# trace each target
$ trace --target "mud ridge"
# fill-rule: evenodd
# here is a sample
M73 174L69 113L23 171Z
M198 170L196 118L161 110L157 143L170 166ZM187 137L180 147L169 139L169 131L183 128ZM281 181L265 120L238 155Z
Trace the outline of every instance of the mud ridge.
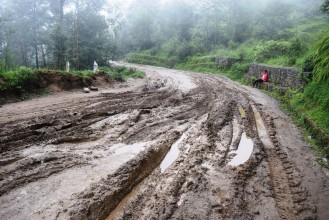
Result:
M273 144L274 148L265 148L265 150L270 166L272 180L272 184L275 196L281 219L316 219L316 209L311 201L307 201L307 190L301 187L301 176L300 171L295 168L295 164L289 159L287 153L283 150L281 145L278 141L276 136L275 127L273 121L273 117L261 113L262 119L265 123L267 129L267 133L270 139Z

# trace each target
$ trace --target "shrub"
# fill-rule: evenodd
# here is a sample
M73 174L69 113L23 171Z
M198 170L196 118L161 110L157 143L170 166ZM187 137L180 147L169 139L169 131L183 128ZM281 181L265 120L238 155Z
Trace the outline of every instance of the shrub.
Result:
M11 89L19 87L23 89L27 89L33 87L38 79L37 75L34 72L31 68L23 67L19 67L19 69L15 71L8 71L0 73L0 78L4 81L0 83L0 90L9 89Z
M315 81L319 82L324 81L329 81L329 31L328 31L318 45L317 48L316 54L314 56L314 77Z
M256 47L255 58L256 61L264 61L271 58L281 56L287 54L289 50L289 43L286 41L279 41L279 42L271 40L266 42L262 45L260 45Z
M302 70L305 72L312 72L314 68L314 64L313 59L314 61L314 56L311 56L307 57L304 61L302 65Z
M148 65L160 66L167 67L168 67L168 63L167 60L163 59L159 57L149 55L145 54L138 54L134 53L127 56L125 60L128 62L133 63Z
M118 81L124 81L128 79L129 78L143 78L145 75L145 73L134 68L130 68L122 66L123 67L116 67L112 68L104 67L100 67L99 70L104 72L108 74L109 76Z

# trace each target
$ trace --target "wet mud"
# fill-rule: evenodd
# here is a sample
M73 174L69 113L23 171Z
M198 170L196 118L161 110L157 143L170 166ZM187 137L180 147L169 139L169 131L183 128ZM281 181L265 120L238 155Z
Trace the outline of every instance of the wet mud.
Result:
M145 79L131 80L125 83L113 83L89 94L84 94L80 91L51 96L19 103L2 106L0 121L0 219L189 219L327 219L329 215L327 205L329 201L328 178L323 169L314 162L315 157L287 115L280 111L277 102L256 89L239 85L223 77L210 74L202 75L155 67L126 64L142 69L147 75Z

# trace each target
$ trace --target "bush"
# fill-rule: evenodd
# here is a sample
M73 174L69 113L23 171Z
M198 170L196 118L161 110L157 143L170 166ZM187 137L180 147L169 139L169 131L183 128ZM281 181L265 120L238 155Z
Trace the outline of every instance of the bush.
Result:
M111 68L105 67L99 67L100 71L107 73L109 76L118 81L125 81L129 78L143 78L145 75L145 73L134 68L120 67Z
M289 65L295 65L297 60L297 57L301 57L305 51L305 49L301 43L298 39L296 39L290 42L288 41L275 41L271 40L266 42L262 45L257 46L255 50L254 60L260 62L262 62L273 58L284 57L288 57L289 60L284 64Z
M317 51L315 55L314 56L314 79L318 82L325 81L329 82L329 31L328 31L320 42L317 47Z
M285 41L275 41L271 40L266 42L262 45L257 46L256 48L255 57L255 61L261 62L269 59L272 58L285 55L288 54L289 50L290 50L290 46L289 42Z
M168 61L159 57L149 55L145 54L138 54L134 53L136 54L131 54L127 56L125 60L128 62L133 63L141 64L146 65L152 65L157 66L168 67Z
M310 56L306 58L302 64L302 68L303 72L312 72L314 68L314 64L313 59L314 61L314 56Z
M85 70L81 71L72 71L67 74L79 75L80 76L89 78L90 77L94 74L92 70ZM67 73L66 71L65 73Z
M23 89L27 89L32 88L38 79L37 75L34 72L31 68L24 67L20 67L18 70L14 71L9 71L0 73L0 77L2 80L2 82L0 82L0 90L9 89L14 89L18 87Z

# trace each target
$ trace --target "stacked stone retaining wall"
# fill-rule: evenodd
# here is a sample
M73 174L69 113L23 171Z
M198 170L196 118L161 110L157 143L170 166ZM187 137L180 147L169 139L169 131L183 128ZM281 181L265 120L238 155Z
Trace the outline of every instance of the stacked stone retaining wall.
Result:
M305 78L306 76L299 71L299 69L291 67L272 67L267 65L259 64L251 64L248 71L247 76L249 78L260 78L266 69L269 73L269 82L282 87L290 87L294 89L298 89L304 86L306 82Z

